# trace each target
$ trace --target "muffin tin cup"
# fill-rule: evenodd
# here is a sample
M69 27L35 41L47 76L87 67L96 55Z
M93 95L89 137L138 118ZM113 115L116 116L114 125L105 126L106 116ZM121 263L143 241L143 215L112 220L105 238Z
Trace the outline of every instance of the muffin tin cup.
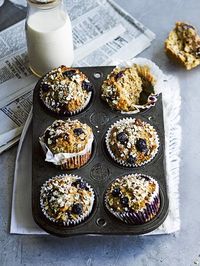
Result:
M39 95L40 85L40 80L34 89L33 106L33 137L32 160L32 203L33 217L36 223L42 228L49 233L62 237L81 235L135 235L147 233L154 230L163 223L167 215L169 205L167 191L165 165L165 149L164 130L162 100L162 95L158 95L158 100L153 107L134 115L120 114L122 113L113 111L101 98L101 85L109 73L113 70L114 66L108 67L88 67L80 68L81 71L86 74L88 78L94 86L93 96L87 107L80 113L73 116L69 115L70 119L77 119L83 123L87 123L93 130L95 142L95 149L92 150L92 155L89 161L79 169L62 170L52 164L47 163L42 155L41 147L38 140L48 126L56 119L67 119L67 116L60 115L56 115L46 109L41 102ZM136 173L136 171L153 177L159 183L160 191L160 208L158 214L151 220L143 224L138 225L128 224L122 222L109 213L104 203L104 194L111 181L115 180L119 176ZM50 221L43 213L40 206L40 190L43 184L51 177L64 174L65 173L81 176L85 181L91 185L95 192L95 201L93 209L89 217L75 226L73 225L66 226ZM160 145L159 151L155 157L148 163L137 168L130 168L120 165L107 155L107 150L102 143L102 138L114 122L127 117L139 118L150 123L155 128L159 135Z
M151 158L139 164L134 164L127 163L122 160L118 159L113 153L110 147L109 142L110 135L113 128L115 126L120 124L124 121L129 120L131 123L131 120L135 120L131 118L124 118L120 120L119 120L112 125L108 130L106 134L105 141L106 147L108 152L112 159L113 159L119 164L126 167L139 167L144 165L148 163L153 160L156 155L157 155L159 148L160 144L158 135L156 131L155 130L155 134L156 142L157 146L155 150L151 155ZM146 121L145 123L147 124ZM150 123L149 125L151 126Z
M45 211L45 207L41 198L40 199L40 205L43 213L48 220L56 224L59 224L65 226L74 226L79 224L85 220L89 217L93 209L93 207L95 199L95 194L93 189L87 182L87 188L93 193L93 197L91 198L91 202L92 202L87 214L83 215L80 216L76 221L74 220L70 220L65 223L65 222L62 223L57 221L56 219L49 216L46 210ZM49 181L51 181L55 178L61 178L65 176L64 173L63 175L59 175L52 178L51 178L45 182L41 188L41 191ZM82 178L76 175L69 174L71 175L68 176L72 176L77 178L81 180L83 180Z

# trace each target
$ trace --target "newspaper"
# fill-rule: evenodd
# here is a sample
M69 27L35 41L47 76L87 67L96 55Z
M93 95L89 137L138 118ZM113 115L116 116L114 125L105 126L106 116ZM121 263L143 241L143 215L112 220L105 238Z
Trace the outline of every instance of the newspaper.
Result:
M156 35L148 29L125 11L112 0L88 0L84 1L80 0L72 1L64 1L72 22L75 53L75 59L74 66L109 65L112 61L119 60L126 60L134 57L150 45ZM37 81L37 77L33 76L29 69L26 48L26 43L24 27L25 27L25 19L12 26L0 33L0 121L1 125L0 136L0 153L2 152L18 141L19 137L31 107L31 93ZM17 118L19 114L22 118L19 122Z
M32 88L31 86L31 91L22 96L16 100L7 105L1 109L0 110L0 121L1 125L0 130L0 154L5 150L7 149L16 143L19 139L23 129L23 127L25 123L29 113L31 109L32 101Z

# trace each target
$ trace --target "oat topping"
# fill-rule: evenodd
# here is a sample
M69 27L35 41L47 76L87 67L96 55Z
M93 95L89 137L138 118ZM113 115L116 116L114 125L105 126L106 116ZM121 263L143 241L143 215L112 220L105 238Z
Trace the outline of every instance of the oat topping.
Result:
M189 70L195 67L200 64L200 36L198 35L196 30L193 26L183 22L177 22L175 27L173 31L171 31L166 41L165 42L165 49L167 54L174 59L184 65L187 70Z
M122 111L127 112L136 110L136 105L141 105L150 104L156 101L153 99L149 100L149 96L154 94L154 90L155 78L150 74L150 69L146 66L133 65L135 66L124 68L116 67L108 76L104 82L102 86L102 98L109 104L111 108Z
M119 121L112 125L112 126L108 131L106 138L106 142L108 150L112 157L119 163L128 166L138 166L148 162L154 157L158 150L159 145L159 141L157 133L153 126L140 119L126 118L128 119L123 119Z
M54 121L52 125L47 128L43 136L42 137L43 140L49 148L54 154L57 153L73 153L83 151L86 146L93 135L92 130L87 124L83 124L78 120L71 120L69 119L65 121L61 120L58 120Z
M81 110L86 107L91 97L93 87L91 83L86 76L86 75L77 69L68 68L64 66L55 69L51 71L45 76L41 82L40 95L43 102L50 110L63 115L76 112Z
M121 213L126 212L137 212L141 211L146 208L146 204L151 204L158 195L159 193L159 186L156 180L152 178L145 175L139 174L133 174L116 179L110 186L107 191L106 196L106 202L109 207L114 211Z
M49 180L42 186L41 191L40 198L40 202L42 210L46 217L54 222L59 222L65 224L63 225L75 224L82 221L86 217L89 215L92 209L94 201L94 193L92 188L81 178L77 176L69 175L64 175L60 176L57 176Z

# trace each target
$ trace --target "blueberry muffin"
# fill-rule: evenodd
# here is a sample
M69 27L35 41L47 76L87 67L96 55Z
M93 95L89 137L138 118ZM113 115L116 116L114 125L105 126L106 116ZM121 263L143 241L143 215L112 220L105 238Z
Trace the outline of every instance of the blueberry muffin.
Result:
M63 169L72 169L79 168L88 162L92 154L92 148L94 137L92 130L87 124L83 124L78 120L71 120L69 119L65 121L59 120L54 121L52 125L47 128L44 133L40 138L40 143L45 153L46 157L46 161L51 162L59 166Z
M157 100L157 96L155 93L154 86L156 81L151 72L148 66L143 66L135 64L131 67L123 68L118 67L114 68L112 72L108 75L106 80L103 82L101 94L102 99L107 102L112 109L120 111L126 113L130 112L135 113L143 109L149 108L150 106L154 105Z
M40 84L40 97L43 103L47 108L49 110L59 115L71 115L76 114L83 110L88 104L91 98L92 94L93 86L84 73L77 69L69 68L65 66L61 66L61 67L54 69L45 75L42 80Z
M200 64L200 37L197 33L196 29L193 26L183 22L177 22L174 29L170 32L168 37L165 42L165 50L167 55L171 58L177 62L181 64L188 70L192 69Z
M95 196L94 192L90 185L81 178L77 176L71 175L60 175L52 178L45 182L42 187L40 193L40 204L42 211L46 218L55 223L66 226L72 225L76 225L84 221L91 213L93 207Z
M121 177L114 180L108 188L105 195L105 205L109 212L117 218L126 223L131 224L143 224L152 219L156 216L159 211L160 207L159 186L156 180L146 175L140 174L131 174L126 176Z
M132 118L127 118L118 121L111 126L106 135L106 141L105 139L107 149L112 158L118 163L124 166L135 167L143 165L147 163L152 160L158 151L159 145L159 139L156 131L153 126L146 122L140 119Z

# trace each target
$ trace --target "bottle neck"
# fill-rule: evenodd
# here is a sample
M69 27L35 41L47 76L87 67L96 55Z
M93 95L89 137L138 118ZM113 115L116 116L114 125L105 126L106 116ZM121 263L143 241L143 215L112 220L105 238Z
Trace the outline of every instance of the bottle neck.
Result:
M43 6L30 3L28 7L27 13L26 24L27 25L35 30L43 32L48 32L56 30L61 27L66 23L68 17L61 0L58 0L53 6L49 4L43 5Z
M61 8L62 4L62 0L45 0L47 1L43 0L44 1L40 0L27 0L28 5L28 9L39 10L45 10L56 9Z
M51 20L55 20L62 14L67 14L67 13L63 4L63 1L61 0L51 0L52 1L46 3L46 2L42 4L36 0L27 0L28 4L27 13L27 20L28 20L30 16L35 14L38 13L42 13L44 16L44 20L46 16L52 16ZM47 0L47 1L51 1L49 0Z

